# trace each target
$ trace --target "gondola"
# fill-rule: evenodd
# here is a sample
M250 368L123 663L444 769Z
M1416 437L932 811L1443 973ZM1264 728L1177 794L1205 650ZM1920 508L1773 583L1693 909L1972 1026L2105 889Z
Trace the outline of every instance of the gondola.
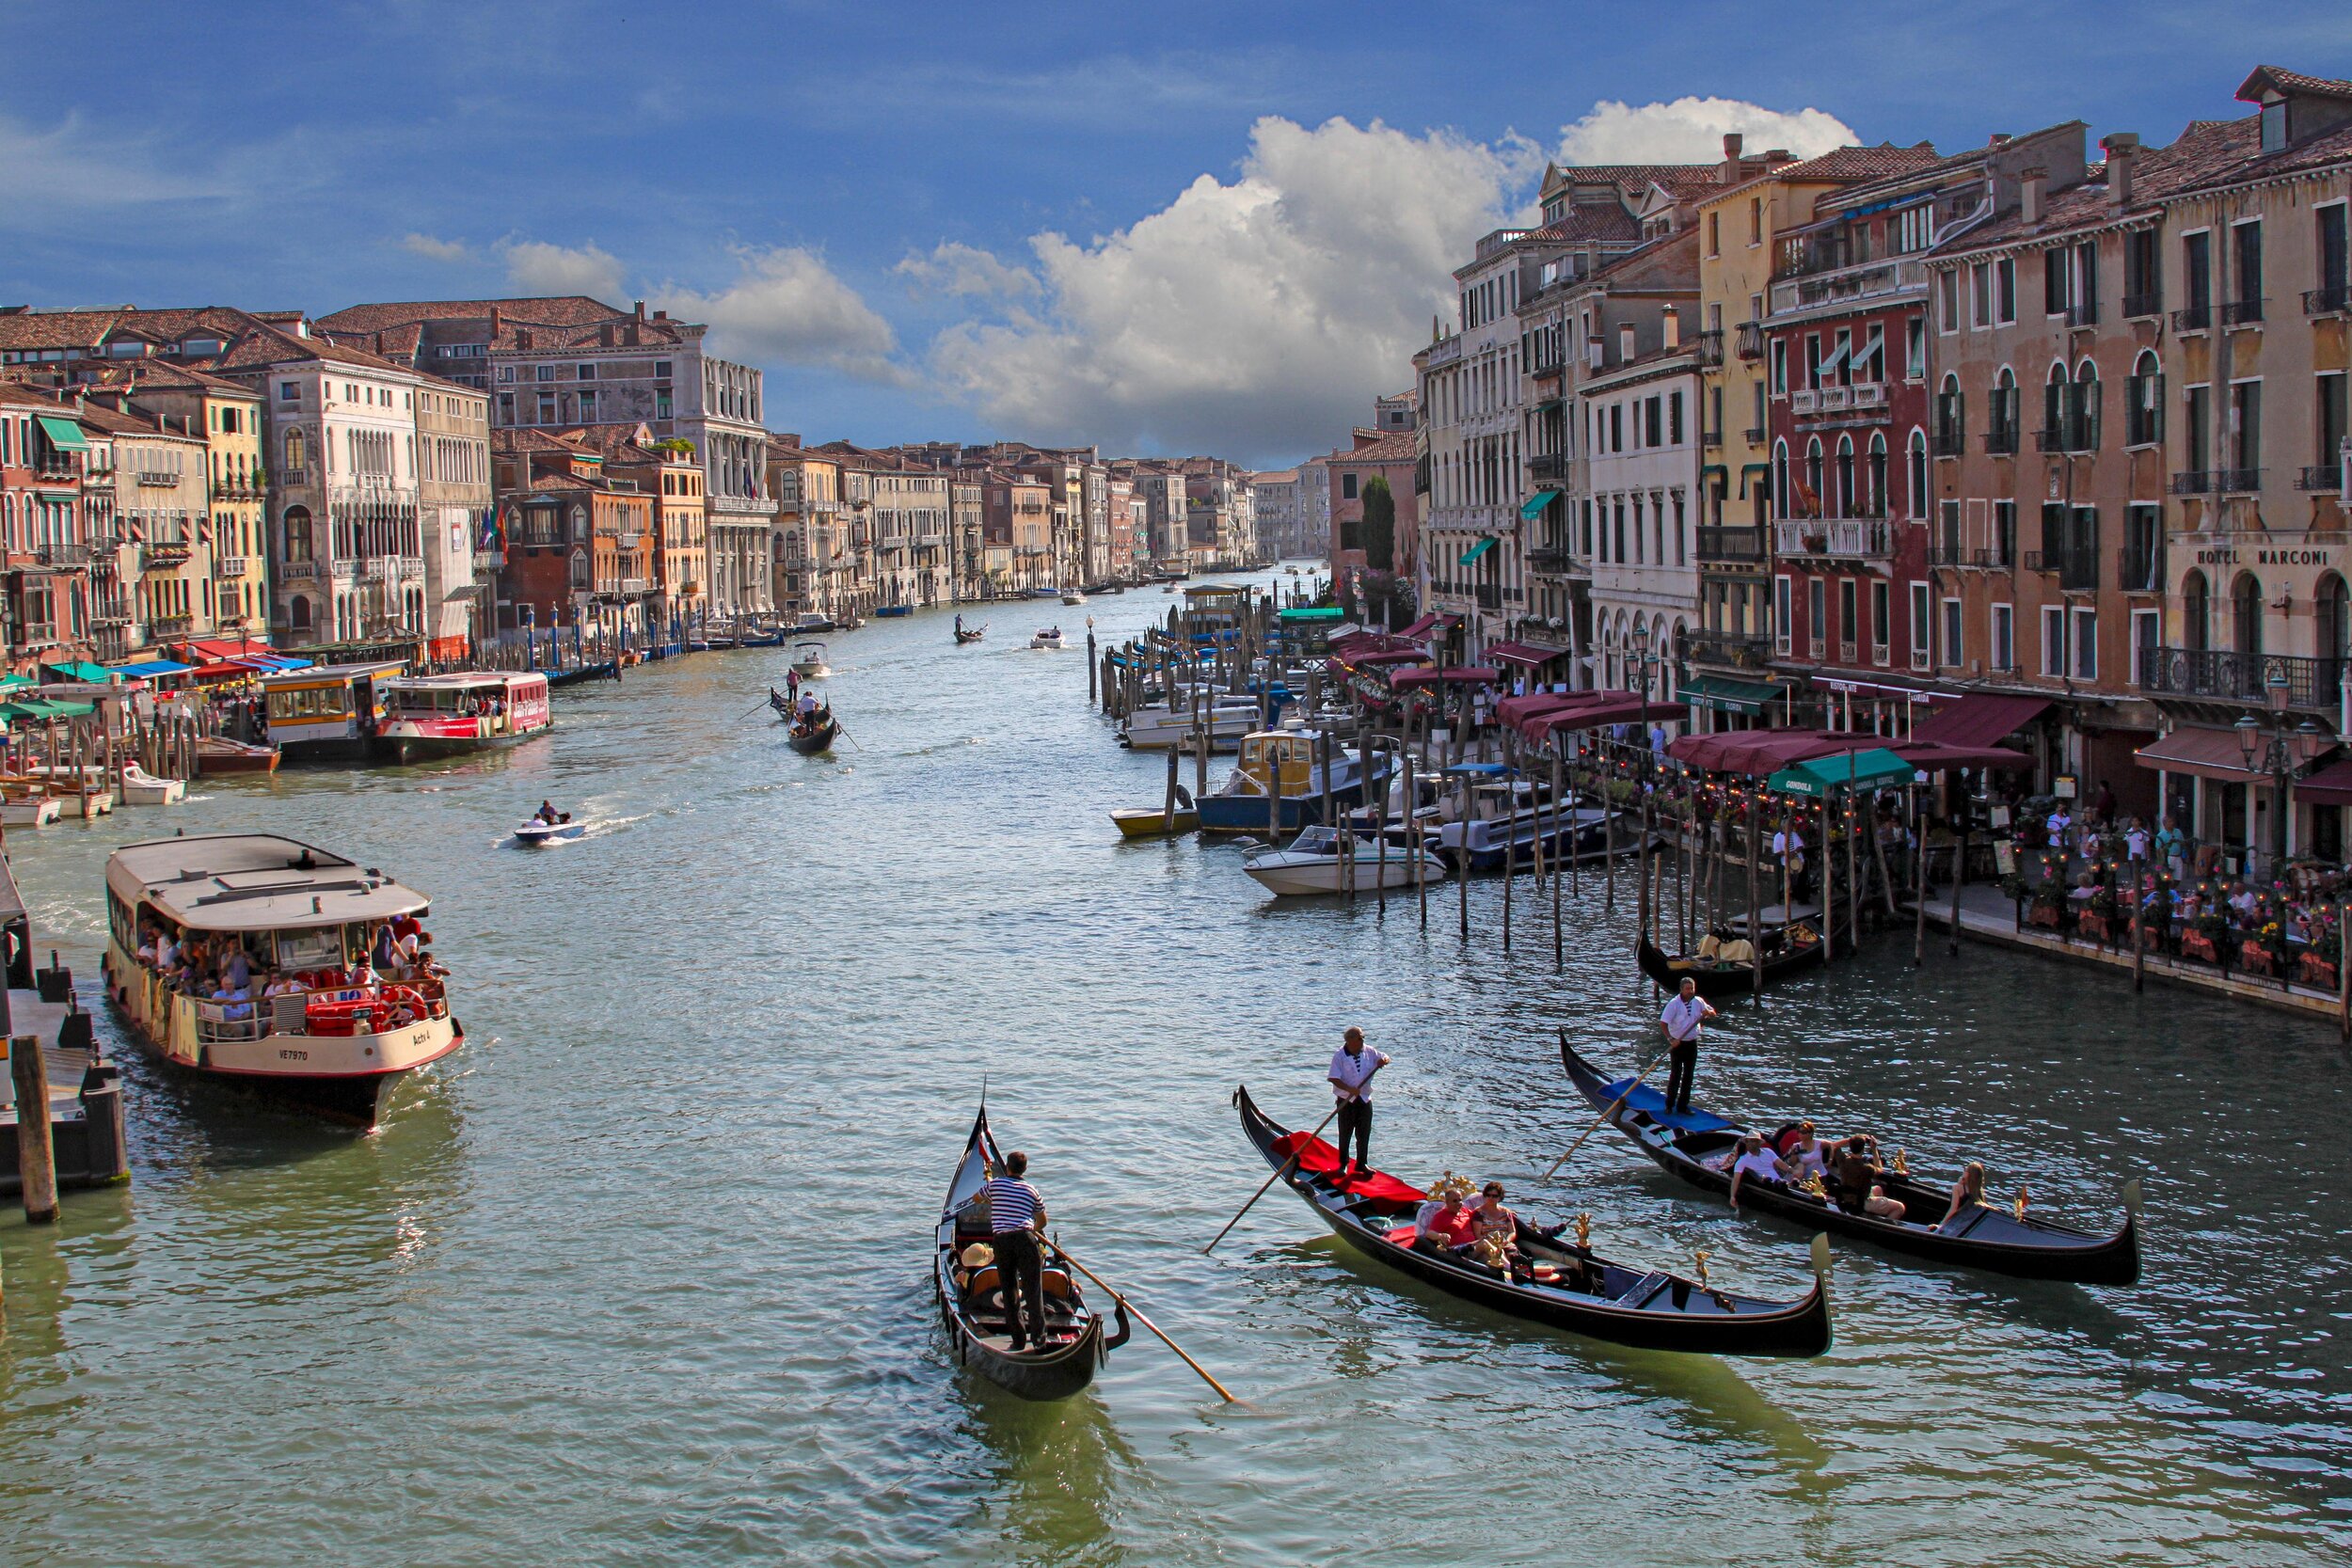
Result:
M1906 1217L1899 1221L1847 1212L1834 1203L1781 1184L1743 1181L1740 1206L1873 1243L1888 1251L2022 1277L2092 1284L2133 1285L2140 1275L2137 1181L2125 1185L2126 1219L2120 1230L2105 1237L1982 1205L1947 1232L1935 1227L1948 1207L1949 1187L1887 1171L1880 1180L1887 1195L1906 1205ZM1728 1197L1730 1175L1702 1163L1728 1148L1746 1128L1738 1121L1700 1110L1670 1114L1658 1088L1610 1080L1562 1039L1563 1066L1584 1099L1662 1168L1708 1193Z
M1009 1305L993 1263L968 1270L961 1260L966 1248L990 1243L985 1209L974 1200L1001 1161L983 1105L977 1116L948 1191L937 1231L934 1285L942 1318L960 1362L974 1367L1009 1391L1027 1400L1047 1401L1067 1398L1087 1387L1106 1354L1126 1342L1131 1331L1122 1307L1114 1304L1117 1330L1106 1335L1104 1321L1086 1307L1076 1277L1049 1262L1043 1276L1053 1346L1016 1353L1009 1348Z
M839 725L832 717L829 710L820 710L814 722L804 729L797 724L787 735L787 744L801 755L818 755L829 751L839 732Z
M965 628L960 614L956 617L953 633L956 645L961 646L977 642L983 639L987 630L987 623L973 628Z
M1318 1137L1286 1130L1261 1113L1243 1086L1233 1096L1245 1135L1284 1180L1341 1240L1363 1255L1442 1291L1509 1316L1636 1348L1732 1355L1812 1357L1828 1349L1833 1332L1825 1281L1826 1246L1816 1248L1814 1287L1798 1302L1772 1301L1731 1294L1662 1271L1613 1262L1583 1247L1563 1244L1521 1222L1517 1242L1525 1258L1556 1273L1555 1280L1519 1280L1475 1261L1413 1248L1413 1216L1425 1195L1393 1177L1379 1173L1335 1185L1338 1152Z
M1762 981L1768 986L1820 965L1826 950L1818 931L1819 911L1806 905L1786 913L1776 905L1757 911L1759 931L1765 950ZM1666 990L1677 990L1682 979L1692 978L1698 994L1709 999L1749 993L1756 980L1748 964L1717 964L1687 956L1669 955L1644 936L1637 941L1637 961L1642 973ZM1746 916L1734 916L1726 925L1736 938L1746 937ZM1842 924L1836 936L1841 951L1850 939L1851 927ZM1802 928L1811 940L1799 942L1791 934Z

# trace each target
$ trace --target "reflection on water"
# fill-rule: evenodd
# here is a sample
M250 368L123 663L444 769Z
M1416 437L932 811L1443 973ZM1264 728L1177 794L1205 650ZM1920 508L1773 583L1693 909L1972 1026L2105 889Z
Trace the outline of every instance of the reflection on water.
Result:
M2293 1561L2352 1550L2343 1138L2346 1057L2328 1031L1975 947L1912 972L1906 942L1731 1011L1703 1060L1699 1097L1731 1111L1872 1131L1929 1171L1982 1154L2001 1196L2029 1181L2038 1209L2106 1227L2129 1175L2147 1184L2148 1279L2131 1291L2023 1284L1838 1248L1834 1351L1814 1363L1726 1364L1602 1347L1471 1309L1343 1253L1294 1198L1271 1193L1209 1259L1198 1250L1263 1179L1228 1101L1245 1079L1276 1117L1311 1126L1337 1029L1357 1022L1388 1052L1375 1155L1406 1176L1497 1175L1531 1214L1592 1213L1597 1244L1769 1295L1804 1290L1804 1233L1727 1214L1603 1133L1549 1184L1534 1177L1589 1123L1557 1068L1559 1028L1614 1067L1647 1053L1656 1010L1630 964L1631 896L1587 874L1566 902L1565 973L1553 973L1548 898L1518 900L1506 956L1496 884L1474 885L1465 942L1451 887L1433 891L1426 935L1412 899L1270 906L1227 847L1117 840L1104 813L1160 799L1161 759L1117 752L1084 705L1084 658L949 643L946 616L922 615L835 638L831 695L855 740L828 760L794 757L756 703L789 651L710 655L558 697L560 732L482 760L207 783L198 801L9 837L34 916L85 978L95 975L105 851L142 832L273 827L348 850L427 890L469 1042L359 1138L128 1062L136 1185L71 1196L55 1231L1 1221L0 1532L13 1560L673 1562L1671 1562ZM1009 1399L942 1354L925 1273L931 1220L984 1075L995 1118L1031 1152L1062 1236L1245 1398L1229 1408L1140 1331L1081 1400L1041 1409ZM593 824L582 841L526 854L510 832L545 798ZM1088 607L1122 634L1171 602L1134 594Z

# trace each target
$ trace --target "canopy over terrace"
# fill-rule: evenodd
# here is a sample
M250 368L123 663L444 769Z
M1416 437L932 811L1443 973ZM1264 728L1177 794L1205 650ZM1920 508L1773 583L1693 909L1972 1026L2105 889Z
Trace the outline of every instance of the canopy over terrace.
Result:
M1444 635L1460 625L1460 618L1452 614L1429 613L1420 617L1397 634L1400 638L1425 640Z
M1540 744L1553 734L1641 721L1679 720L1687 717L1688 707L1681 702L1655 698L1645 699L1639 693L1617 690L1594 690L1564 695L1534 695L1505 700L1498 705L1498 717L1531 742Z
M2048 699L2036 696L1997 693L1966 693L1917 722L1913 731L1912 741L1961 748L1986 748L2029 723L2051 706Z
M1862 789L1912 782L1915 773L1911 764L1894 752L1881 747L1865 750L1855 750L1807 760L1771 774L1767 781L1768 788L1784 793L1819 798L1841 789Z
M1737 773L1763 778L1816 758L1883 748L1914 769L1933 772L1950 769L2019 769L2031 768L2033 759L2024 753L2002 748L1984 746L1966 747L1928 741L1897 741L1868 733L1792 729L1739 732L1686 736L1668 745L1668 754L1689 766L1710 771Z
M1390 676L1391 690L1400 691L1442 686L1469 686L1490 685L1501 679L1502 672L1492 667L1476 666L1435 668L1424 666L1418 668L1394 670Z
M1572 650L1544 644L1512 641L1490 643L1485 651L1485 657L1491 662L1532 672L1554 660L1568 657Z

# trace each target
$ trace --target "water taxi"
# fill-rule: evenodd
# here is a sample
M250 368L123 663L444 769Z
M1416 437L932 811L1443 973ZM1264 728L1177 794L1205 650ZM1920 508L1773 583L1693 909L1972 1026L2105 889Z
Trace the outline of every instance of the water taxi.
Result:
M379 749L399 761L485 748L521 739L549 729L552 721L547 676L539 672L469 672L401 677L379 682L383 708L374 729Z
M1255 732L1241 737L1237 765L1217 788L1197 801L1201 831L1212 833L1294 832L1321 819L1325 791L1324 765L1320 753L1326 732L1288 727ZM1352 811L1365 796L1359 754L1334 736L1329 742L1331 798L1334 813ZM1385 755L1375 753L1373 763L1374 791L1384 790L1390 764Z
M401 676L406 665L401 660L321 665L262 676L261 683L264 693L267 739L288 759L361 757L372 749L382 705L382 687Z
M269 834L215 834L167 838L126 846L106 865L108 939L103 966L107 990L142 1045L176 1069L252 1089L343 1120L373 1127L392 1085L405 1075L453 1053L463 1038L421 925L430 900L376 870L298 841ZM389 953L394 961L378 974L370 954ZM234 985L238 958L246 972L244 986Z

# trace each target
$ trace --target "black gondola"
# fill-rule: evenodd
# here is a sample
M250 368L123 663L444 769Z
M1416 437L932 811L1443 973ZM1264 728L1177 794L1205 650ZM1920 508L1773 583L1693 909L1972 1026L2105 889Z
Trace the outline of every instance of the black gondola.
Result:
M769 693L768 702L772 710L783 718L788 719L792 717L793 709L792 699L771 687Z
M1480 1262L1415 1247L1413 1216L1425 1195L1385 1173L1336 1186L1337 1151L1319 1138L1285 1130L1260 1112L1243 1086L1233 1095L1245 1134L1276 1170L1291 1165L1283 1180L1341 1239L1359 1252L1452 1294L1513 1317L1636 1348L1732 1355L1810 1356L1824 1353L1832 1339L1826 1284L1818 1267L1811 1291L1795 1303L1738 1296L1661 1271L1611 1262L1584 1248L1564 1244L1521 1223L1517 1245L1527 1259L1555 1271L1554 1281L1517 1277ZM1825 1246L1816 1251L1817 1265L1825 1264Z
M1906 1216L1899 1221L1846 1212L1833 1202L1779 1183L1742 1181L1742 1206L1804 1225L1870 1242L1889 1251L2023 1277L2092 1284L2133 1285L2140 1275L2136 1182L2126 1185L2126 1223L2114 1234L2102 1236L1980 1205L1947 1232L1937 1226L1949 1206L1949 1192L1914 1178L1886 1172L1880 1181L1887 1196L1905 1204ZM1629 1091L1626 1080L1609 1081L1564 1039L1560 1047L1567 1075L1596 1112L1603 1114L1660 1166L1706 1192L1728 1198L1730 1175L1702 1162L1728 1148L1747 1128L1735 1120L1707 1112L1667 1113L1661 1091L1645 1084Z
M839 731L839 726L827 709L819 709L805 725L797 723L787 735L787 743L797 752L803 755L816 755L829 751Z
M984 638L987 628L985 623L975 628L965 628L960 614L955 618L954 638L957 646L966 645L979 641Z
M1768 986L1822 964L1826 949L1818 932L1819 911L1803 906L1790 912L1774 906L1757 911L1764 984ZM1698 994L1708 998L1734 997L1751 991L1756 981L1748 963L1721 964L1687 956L1668 955L1645 936L1637 940L1637 961L1642 973L1666 990L1677 990L1682 978L1692 978ZM1733 916L1724 924L1735 939L1746 937L1746 916ZM1836 936L1842 952L1849 940L1851 927L1842 923Z
M1039 1401L1064 1399L1087 1387L1106 1354L1125 1342L1131 1331L1122 1307L1114 1305L1117 1331L1106 1336L1104 1320L1088 1308L1073 1275L1049 1263L1044 1272L1049 1324L1056 1341L1049 1349L1011 1351L1006 1296L993 1263L967 1270L961 1260L964 1249L991 1239L983 1206L974 1201L992 1173L1002 1164L983 1107L978 1114L952 1180L938 1226L934 1282L943 1323L954 1342L957 1357L1017 1396Z

